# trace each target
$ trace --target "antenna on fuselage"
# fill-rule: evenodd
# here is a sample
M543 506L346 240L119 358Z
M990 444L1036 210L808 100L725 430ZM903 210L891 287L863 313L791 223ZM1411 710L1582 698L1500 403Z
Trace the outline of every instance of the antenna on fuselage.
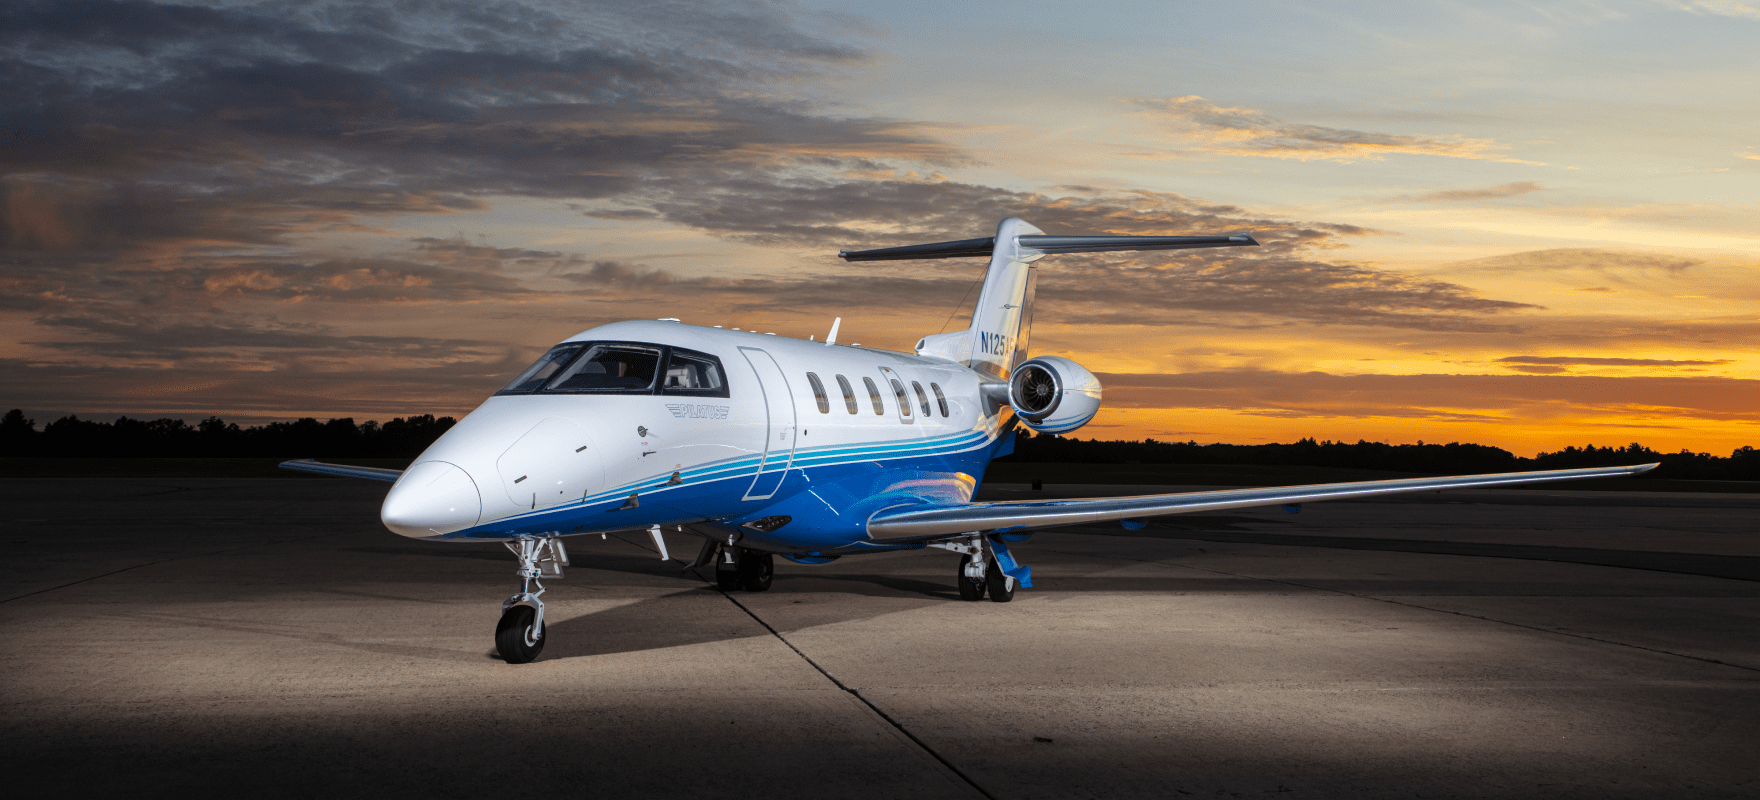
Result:
M837 335L841 321L841 317L836 317L832 325L825 344L830 345L835 344Z

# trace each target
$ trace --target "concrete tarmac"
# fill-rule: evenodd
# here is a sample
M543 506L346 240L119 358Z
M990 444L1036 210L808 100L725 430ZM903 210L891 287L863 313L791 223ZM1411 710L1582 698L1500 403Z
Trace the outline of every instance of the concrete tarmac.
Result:
M771 592L724 594L655 554L643 535L569 539L574 566L549 588L550 640L537 663L510 667L492 654L499 602L515 589L514 560L497 545L410 542L377 524L385 484L293 475L283 479L0 480L0 701L6 796L424 796L1087 798L1282 795L1297 797L1760 797L1760 496L1548 491L1452 493L1171 518L1135 532L1114 525L1043 533L1015 549L1036 580L1009 604L957 600L954 556L941 550L847 559L814 568L779 561ZM695 542L670 535L672 554L688 561ZM1022 488L988 487L994 498L1030 496Z

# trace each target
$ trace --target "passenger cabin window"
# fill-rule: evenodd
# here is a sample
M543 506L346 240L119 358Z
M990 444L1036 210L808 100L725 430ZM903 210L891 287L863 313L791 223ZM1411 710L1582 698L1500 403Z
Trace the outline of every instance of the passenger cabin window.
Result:
M829 413L829 401L823 384L818 376L813 372L806 373L811 388L814 395L817 406L820 413Z
M912 381L912 387L919 401L923 416L927 418L931 416L931 407L922 386L919 382Z
M720 360L711 354L654 344L614 342L568 342L554 347L500 391L501 395L544 393L572 394L669 395L715 397L729 397L728 390Z
M904 388L898 379L889 379L903 417L908 418L912 415L911 404Z
M873 409L875 414L883 416L885 413L882 396L873 380L867 377L863 377L863 381L870 397Z
M945 418L949 416L949 411L947 401L941 388L936 383L932 382L930 387L936 399L941 416Z
M849 414L853 415L858 413L858 403L850 382L843 375L839 374L835 376L840 389L842 393L846 408Z

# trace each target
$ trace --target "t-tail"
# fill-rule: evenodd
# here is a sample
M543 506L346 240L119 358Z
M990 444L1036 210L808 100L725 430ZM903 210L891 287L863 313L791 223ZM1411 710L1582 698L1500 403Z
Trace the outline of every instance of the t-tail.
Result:
M1001 221L993 237L857 251L843 250L839 255L847 261L866 261L984 257L991 259L969 329L926 336L915 347L919 354L953 360L1006 381L1015 366L1026 360L1035 292L1035 261L1047 254L1142 250L1156 250L1258 245L1249 233L1202 236L1045 235L1039 228L1012 216Z

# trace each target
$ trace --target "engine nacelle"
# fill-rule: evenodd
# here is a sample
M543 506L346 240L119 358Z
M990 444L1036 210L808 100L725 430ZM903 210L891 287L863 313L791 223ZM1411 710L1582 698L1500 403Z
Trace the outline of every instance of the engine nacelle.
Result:
M1076 430L1091 420L1099 410L1102 394L1100 382L1092 373L1075 362L1063 357L1045 356L1030 359L1015 368L1009 386L1009 401L1015 412L1027 427L1037 432L1060 434Z

